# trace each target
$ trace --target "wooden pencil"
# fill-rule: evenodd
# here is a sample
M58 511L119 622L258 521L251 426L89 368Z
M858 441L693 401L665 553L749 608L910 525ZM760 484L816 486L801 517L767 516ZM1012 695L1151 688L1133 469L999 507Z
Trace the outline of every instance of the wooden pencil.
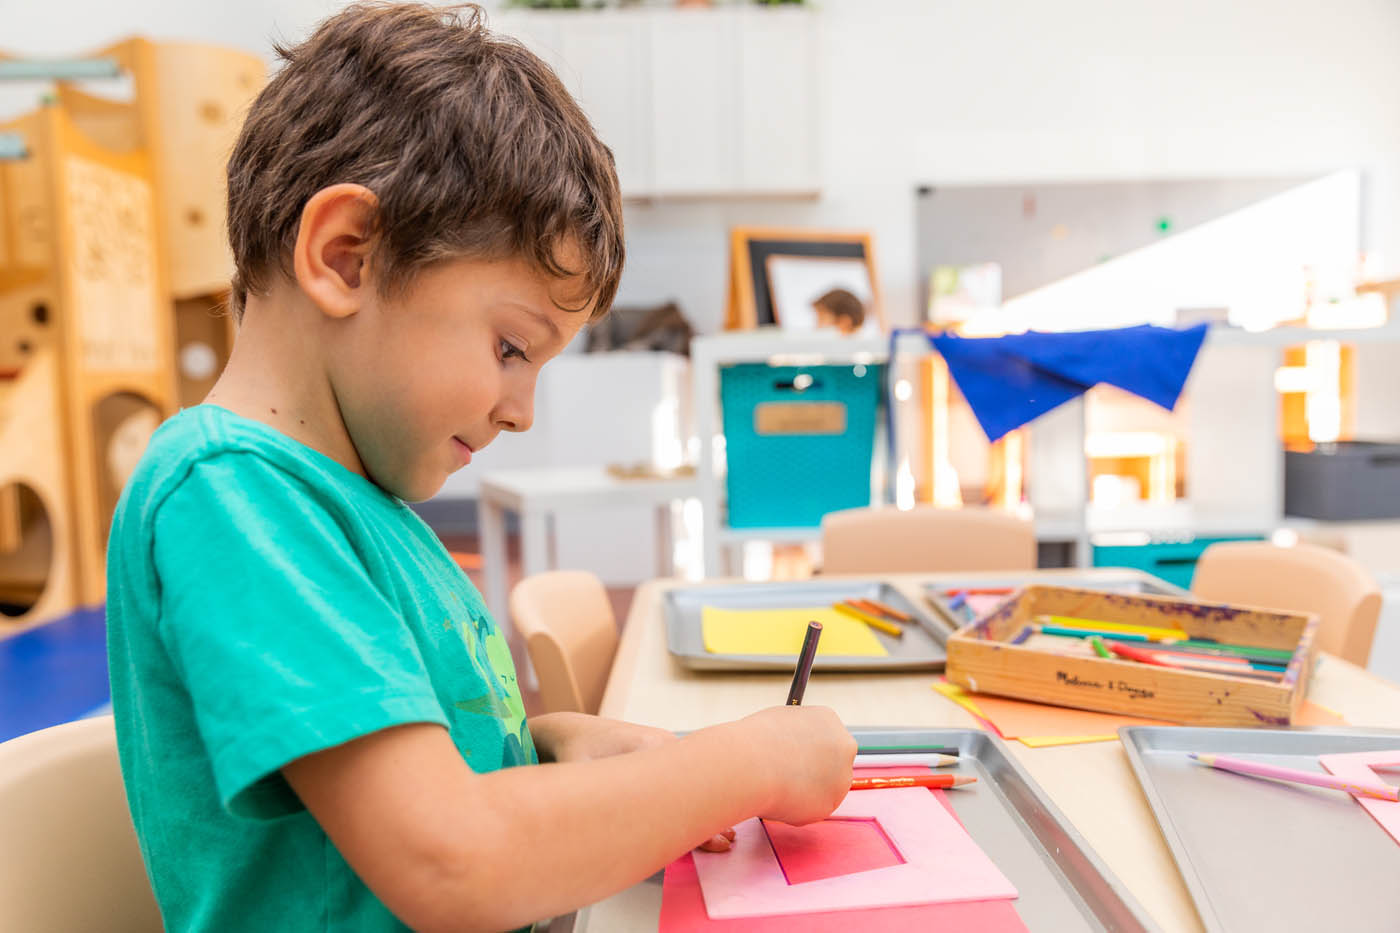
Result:
M1189 753L1190 757L1204 765L1237 773L1340 790L1353 794L1391 801L1400 801L1400 790L1388 785L1377 783L1360 783L1326 773L1305 771L1235 758L1217 754Z
M903 636L904 632L902 628L886 620L861 610L847 602L838 602L832 607L835 611L856 619L871 627L897 638Z
M786 705L800 705L802 700L816 654L822 630L822 624L814 620L809 622L798 658Z

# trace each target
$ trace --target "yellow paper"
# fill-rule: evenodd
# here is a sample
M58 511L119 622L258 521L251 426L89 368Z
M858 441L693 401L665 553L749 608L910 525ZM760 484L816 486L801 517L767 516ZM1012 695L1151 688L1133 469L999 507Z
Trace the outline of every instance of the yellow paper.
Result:
M702 636L706 652L717 654L785 655L797 658L809 621L819 621L823 627L817 655L872 656L887 656L887 651L870 627L859 621L826 608L757 610L732 610L707 606L702 609Z
M1037 736L1033 737L1023 736L1017 738L1017 740L1028 747L1034 748L1072 744L1077 744L1118 740L1117 734L1107 734L1105 735L1073 736Z

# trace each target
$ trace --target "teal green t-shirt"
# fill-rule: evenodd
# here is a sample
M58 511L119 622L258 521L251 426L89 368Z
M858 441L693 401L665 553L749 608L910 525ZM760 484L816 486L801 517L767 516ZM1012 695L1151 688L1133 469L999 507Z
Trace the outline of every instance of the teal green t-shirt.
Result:
M443 724L468 765L479 773L537 761L508 649L476 590L428 527L407 506L366 479L260 423L205 404L179 413L156 432L115 513L108 553L108 648L119 753L134 824L167 929L174 931L284 930L373 931L405 929L353 872L281 776L281 767L308 754L396 725L423 722Z

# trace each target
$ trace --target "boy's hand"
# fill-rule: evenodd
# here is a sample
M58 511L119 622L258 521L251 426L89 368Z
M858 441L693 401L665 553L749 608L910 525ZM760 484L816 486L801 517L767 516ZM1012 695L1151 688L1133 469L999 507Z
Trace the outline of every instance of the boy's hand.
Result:
M857 743L830 708L812 706L771 707L739 721L753 736L752 740L771 783L770 804L762 811L761 816L796 825L822 820L839 805L849 791Z
M624 754L676 740L675 734L661 729L579 713L552 713L530 718L530 729L541 761L559 762L589 760ZM734 830L729 828L700 843L697 848L711 852L729 851L735 836Z

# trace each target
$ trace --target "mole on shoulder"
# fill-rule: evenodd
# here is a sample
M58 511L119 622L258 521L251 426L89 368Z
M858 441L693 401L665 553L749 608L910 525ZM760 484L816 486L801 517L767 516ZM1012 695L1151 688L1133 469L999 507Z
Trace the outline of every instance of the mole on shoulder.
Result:
M276 413L277 415L277 410L274 408L270 408L270 412L275 415Z

